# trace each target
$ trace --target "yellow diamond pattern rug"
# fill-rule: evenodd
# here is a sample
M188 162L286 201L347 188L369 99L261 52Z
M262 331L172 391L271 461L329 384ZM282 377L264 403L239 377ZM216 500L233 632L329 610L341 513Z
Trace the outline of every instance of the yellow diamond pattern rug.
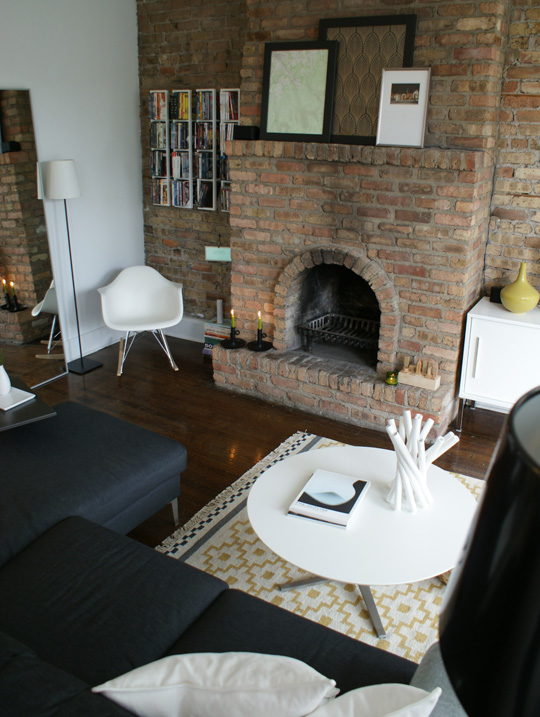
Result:
M185 525L164 541L157 550L225 580L229 585L365 642L418 662L432 643L437 640L438 618L446 586L445 580L438 577L417 583L371 588L387 635L384 639L377 638L357 586L326 582L294 590L279 591L280 584L308 577L307 573L277 556L258 539L249 522L246 506L248 492L258 477L273 464L299 452L342 445L338 442L299 431L291 436L200 511ZM477 499L485 481L455 474Z

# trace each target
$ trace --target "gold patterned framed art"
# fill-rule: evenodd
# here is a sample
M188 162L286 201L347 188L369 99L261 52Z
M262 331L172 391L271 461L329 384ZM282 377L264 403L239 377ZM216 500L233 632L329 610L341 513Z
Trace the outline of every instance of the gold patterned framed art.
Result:
M331 142L340 143L374 145L376 140L381 86L383 69L412 66L417 15L394 15L347 18L333 18L319 20L319 39L338 41L338 53L335 85Z

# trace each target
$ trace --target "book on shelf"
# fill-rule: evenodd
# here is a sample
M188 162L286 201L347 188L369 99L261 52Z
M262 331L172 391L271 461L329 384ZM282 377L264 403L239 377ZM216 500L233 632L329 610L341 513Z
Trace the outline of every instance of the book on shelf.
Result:
M219 162L219 177L223 180L230 181L229 161L227 155L223 153L220 157Z
M182 152L175 151L171 153L171 170L173 179L189 179L190 175L190 168L189 155L186 151Z
M167 120L167 91L155 91L150 93L149 98L149 115L150 119L159 120Z
M196 149L212 149L213 143L213 125L208 122L202 122L197 124L196 131Z
M187 180L175 180L172 184L172 202L174 207L184 207L191 208L192 204L191 195L191 182Z
M168 179L154 179L152 182L152 203L156 205L169 205L169 183Z
M212 153L204 153L200 152L198 156L199 177L205 179L213 179L214 175L214 168L213 166L214 162Z
M188 120L190 117L190 97L188 91L173 91L171 95L169 112L171 120Z
M196 116L197 120L212 120L213 116L213 92L210 90L199 90L196 94Z
M156 177L163 176L167 176L167 152L160 150L154 150L152 153L152 175Z
M150 144L151 148L165 150L167 147L167 128L165 122L152 122L150 130Z
M197 203L199 207L204 208L211 208L213 203L212 190L212 185L207 182L201 181L200 183Z
M222 211L229 212L230 210L230 199L231 191L230 187L226 186L225 187L222 183L220 191L220 207Z
M221 121L238 121L238 91L234 90L230 91L222 90L220 94L220 117Z
M288 514L294 516L329 524L344 528L349 524L351 518L369 489L370 483L359 478L321 469L316 469L290 506Z
M235 124L229 123L221 123L219 138L220 142L220 150L221 154L226 154L226 142L233 139L234 131Z
M181 121L171 123L170 132L170 145L172 150L182 149L186 150L189 149L191 136L189 122Z

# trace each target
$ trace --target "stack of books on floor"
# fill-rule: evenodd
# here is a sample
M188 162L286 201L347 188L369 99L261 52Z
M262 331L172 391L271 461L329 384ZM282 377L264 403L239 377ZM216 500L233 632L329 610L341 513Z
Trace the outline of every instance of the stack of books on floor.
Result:
M230 339L231 323L230 319L225 321L222 323L218 323L214 321L205 322L204 329L205 334L204 339L203 355L211 355L213 346L225 339Z

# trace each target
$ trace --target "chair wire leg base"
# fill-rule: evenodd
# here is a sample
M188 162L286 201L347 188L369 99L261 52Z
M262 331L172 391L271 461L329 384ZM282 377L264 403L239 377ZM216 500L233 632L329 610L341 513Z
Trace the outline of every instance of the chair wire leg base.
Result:
M170 351L167 341L164 334L162 330L156 330L152 332L157 341L166 354L172 367L175 372L179 370Z
M117 376L121 376L123 372L123 367L128 354L138 334L127 331L125 337L120 340L119 348L119 352L117 372Z
M117 368L117 376L121 376L122 375L123 365L123 359L125 340L123 336L120 340L119 345L118 361Z
M117 375L121 376L123 372L123 367L126 359L137 337L146 332L132 332L128 331L124 339L120 339ZM154 330L148 333L151 333L167 356L174 371L179 371L178 367L175 362L170 350L166 339L162 330Z

